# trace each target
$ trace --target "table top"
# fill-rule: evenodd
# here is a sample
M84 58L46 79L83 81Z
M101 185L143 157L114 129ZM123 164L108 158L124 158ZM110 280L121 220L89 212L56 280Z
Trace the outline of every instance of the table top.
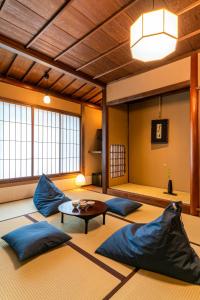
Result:
M79 207L75 208L73 207L72 202L73 201L69 201L62 204L58 207L58 210L62 213L69 215L76 216L88 216L99 215L105 213L107 209L107 205L103 202L91 199L82 199L80 200L89 201L93 201L96 203L92 206L88 206L84 209L80 209Z

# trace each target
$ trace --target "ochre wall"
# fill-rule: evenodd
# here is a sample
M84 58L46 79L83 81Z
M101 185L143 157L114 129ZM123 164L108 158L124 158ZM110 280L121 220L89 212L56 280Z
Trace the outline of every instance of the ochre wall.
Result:
M96 154L88 153L92 150L95 150L96 142L96 137L97 129L101 129L102 127L102 111L100 110L85 106L84 128L85 130L84 142L84 146L85 152L84 150L85 164L85 175L87 176L91 176L93 172L101 172L101 154Z
M9 98L7 99L21 101L31 105L39 105L48 108L57 109L81 115L81 105L70 101L68 101L54 97L51 97L52 100L50 104L47 105L43 103L43 98L44 94L42 93L26 89L3 83L0 83L0 99ZM100 163L101 165L100 159L97 159L88 154L88 150L91 149L92 145L94 141L96 129L101 127L101 111L90 107L85 107L85 127L84 131L85 141L84 145L85 151L85 166L86 183L89 184L91 183L91 173L98 171L101 169ZM12 201L32 197L36 186L36 180L32 180L31 181L27 181L22 184L17 183L12 183L11 187L6 184L0 184L0 203L3 202ZM60 189L64 190L71 189L76 187L74 180L76 175L65 175L65 176L54 178L53 179L56 183Z
M135 96L135 95L155 90L161 88L179 83L190 80L190 57L187 57L178 61L162 66L146 72L117 81L112 83L108 84L107 91L107 100L108 102L130 96Z
M33 91L28 89L18 87L8 84L0 82L0 98L4 99L4 97L9 99L21 101L31 105L39 105L48 108L60 109L61 110L70 112L78 114L81 114L81 105L79 104L68 101L54 97L50 96L52 100L50 104L44 104L43 101L44 94L40 92Z
M129 118L130 122L129 129L129 176L131 182L139 184L164 188L167 184L167 168L170 168L175 190L185 191L189 192L189 183L190 146L189 101L189 92L183 92L163 97L162 114L163 119L169 119L169 140L168 144L159 145L151 144L151 120L158 119L158 113L159 109L158 104L158 97L146 101L141 103L137 103L130 105L130 109ZM166 163L167 167L164 166Z
M126 104L118 106L113 107L109 107L108 114L108 119L109 145L109 152L110 150L110 145L113 144L121 144L125 145L126 153L126 172L124 176L116 178L111 178L110 173L110 160L109 163L109 186L113 186L118 185L125 183L127 183L128 179L128 109Z

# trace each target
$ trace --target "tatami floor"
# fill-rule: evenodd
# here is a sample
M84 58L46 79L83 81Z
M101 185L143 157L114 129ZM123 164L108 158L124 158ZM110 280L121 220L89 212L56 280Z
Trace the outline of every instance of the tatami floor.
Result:
M166 189L159 188L155 187L140 185L138 184L129 183L120 185L114 186L112 186L112 189L116 189L122 191L130 192L142 195L151 196L157 198L173 201L182 201L183 203L190 204L190 193L186 192L179 191L175 191L173 192L177 194L177 196L170 195L163 193L166 192Z
M56 300L69 300L73 299L90 300L110 299L151 300L200 300L200 287L161 275L143 270L136 270L132 267L124 265L94 253L96 248L115 231L131 222L148 222L156 218L162 213L163 209L145 204L137 211L124 218L120 218L109 213L106 218L106 225L102 226L102 217L100 216L92 220L89 224L89 232L86 236L84 233L84 222L77 218L69 217L65 216L64 224L61 224L59 214L44 218L34 207L31 199L24 200L0 205L0 232L1 236L18 227L45 219L50 223L69 234L72 238L70 242L64 245L28 261L20 264L13 252L6 243L0 240L0 299L5 300ZM182 218L192 246L200 256L200 236L199 232L200 224L200 218L183 214ZM73 199L94 199L104 201L113 197L98 193L81 189L66 191L67 196ZM24 203L26 208L24 211Z

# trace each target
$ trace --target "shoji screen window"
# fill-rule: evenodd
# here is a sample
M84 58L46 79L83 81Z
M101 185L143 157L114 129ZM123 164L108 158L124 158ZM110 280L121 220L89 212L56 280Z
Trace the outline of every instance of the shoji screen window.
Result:
M23 105L14 104L5 102L0 100L0 180L7 179L11 179L30 176L32 175L31 159L32 153L32 146L31 142L32 138L32 133L31 126L32 128L31 111L31 107Z
M41 175L42 173L47 174L56 174L60 173L60 168L59 164L60 152L59 146L60 140L60 128L59 130L60 122L60 114L56 112L49 111L41 109L34 109L34 176Z
M61 172L64 173L69 173L76 172L80 171L80 118L78 117L71 116L62 114L61 117Z

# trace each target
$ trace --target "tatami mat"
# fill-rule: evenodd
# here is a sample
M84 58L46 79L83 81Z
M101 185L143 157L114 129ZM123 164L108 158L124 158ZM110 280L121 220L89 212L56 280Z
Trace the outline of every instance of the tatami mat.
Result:
M0 206L0 221L15 217L30 213L37 211L37 210L34 205L33 202L32 198L28 199L20 200L17 201L5 203L1 203Z
M64 216L64 224L62 224L60 218L60 214L56 214L47 218L48 222L72 236L72 240L75 244L103 262L123 275L126 276L134 269L129 266L127 266L105 257L97 254L95 254L95 250L110 236L116 231L127 224L126 222L111 216L106 216L106 225L102 225L102 216L97 217L89 221L89 230L88 234L84 234L85 225L84 221L76 217ZM30 215L30 216L39 221L46 219L39 213L34 213Z
M33 259L24 264L20 264L8 246L0 250L0 283L0 299L5 300L53 300L57 299L61 300L84 299L92 300L97 299L101 300L104 296L120 282L119 280L68 246L63 246L48 252Z
M115 189L128 192L154 197L168 200L173 201L181 201L185 203L190 204L190 193L181 191L174 191L174 193L177 193L177 196L170 195L166 194L163 193L166 192L166 189L148 186L140 185L139 184L127 183L128 184L116 185L118 186L113 186L112 189Z

